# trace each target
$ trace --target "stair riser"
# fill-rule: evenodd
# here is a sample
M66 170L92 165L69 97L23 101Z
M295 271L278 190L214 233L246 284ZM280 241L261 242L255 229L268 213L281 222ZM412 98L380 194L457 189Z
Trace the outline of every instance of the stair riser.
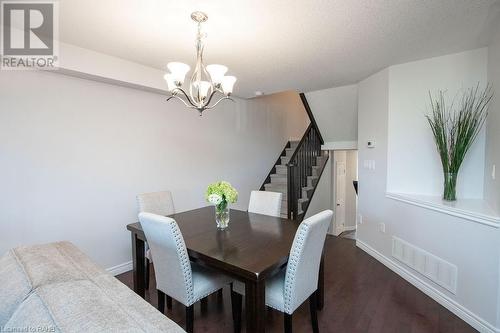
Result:
M281 165L284 166L289 162L289 157L281 157Z
M310 197L312 194L313 190L302 190L302 198L310 198Z
M319 156L321 157L316 157L316 166L323 166L324 163L327 157L323 156Z
M290 158L293 154L295 150L295 148L287 148L286 151L286 157Z
M285 175L286 177L287 173L287 168L285 167L280 167L276 166L276 174L283 175Z
M287 178L285 177L271 177L271 184L287 184Z
M315 187L318 181L318 179L316 178L308 178L307 181L307 186L310 187Z
M268 186L271 184L265 184L265 190L268 191L282 193L284 197L285 196L287 195L287 189L285 188L277 188L272 186Z

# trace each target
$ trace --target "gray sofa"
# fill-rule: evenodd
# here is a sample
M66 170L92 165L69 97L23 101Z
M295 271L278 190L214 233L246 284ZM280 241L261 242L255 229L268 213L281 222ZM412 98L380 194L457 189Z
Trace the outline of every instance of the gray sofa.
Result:
M0 258L0 332L172 332L185 332L178 325L166 317L107 272L96 265L74 245L68 242L60 242L41 245L15 248Z

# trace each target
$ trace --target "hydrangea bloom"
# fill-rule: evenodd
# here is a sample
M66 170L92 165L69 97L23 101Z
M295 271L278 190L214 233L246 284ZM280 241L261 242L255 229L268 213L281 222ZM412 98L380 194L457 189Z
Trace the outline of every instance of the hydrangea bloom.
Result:
M238 193L234 187L228 182L224 181L221 181L210 184L207 188L206 195L206 200L222 209L226 208L228 203L233 203L237 202L238 197Z

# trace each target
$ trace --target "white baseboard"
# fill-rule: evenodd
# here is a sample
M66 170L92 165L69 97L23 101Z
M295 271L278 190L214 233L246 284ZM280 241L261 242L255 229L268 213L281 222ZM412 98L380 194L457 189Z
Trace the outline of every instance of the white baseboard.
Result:
M106 270L114 276L124 273L133 269L133 265L132 261L130 261L111 267L107 268Z
M434 287L411 272L400 266L397 263L390 259L360 240L356 240L356 246L358 247L373 257L400 276L447 309L469 324L481 333L500 333L500 328L495 327L491 324L458 303Z
M356 226L344 226L343 230L344 232L349 231L351 231L356 230Z

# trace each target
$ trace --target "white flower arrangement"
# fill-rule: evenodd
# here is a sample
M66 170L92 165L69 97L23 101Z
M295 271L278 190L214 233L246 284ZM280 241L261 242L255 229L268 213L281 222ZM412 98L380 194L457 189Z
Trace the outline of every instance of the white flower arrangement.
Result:
M228 182L224 181L221 181L210 184L207 188L206 195L206 200L210 203L214 205L219 212L227 208L228 203L235 203L238 198L238 193L234 187Z
M218 194L210 194L207 199L208 201L214 205L219 205L223 200L222 196Z

